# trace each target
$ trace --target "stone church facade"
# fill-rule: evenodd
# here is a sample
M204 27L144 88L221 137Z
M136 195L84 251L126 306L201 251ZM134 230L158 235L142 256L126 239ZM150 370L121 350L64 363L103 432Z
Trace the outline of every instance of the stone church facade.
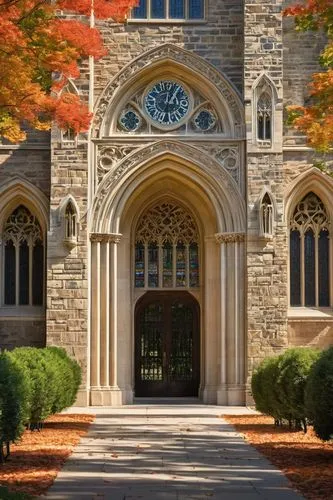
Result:
M328 346L333 342L332 287L333 254L330 236L333 211L333 179L313 166L314 152L307 147L303 137L283 128L284 105L304 102L307 82L315 68L322 41L319 35L295 33L291 20L282 19L282 1L266 2L227 0L143 0L124 25L109 21L97 22L109 54L100 61L84 61L80 78L64 90L84 96L94 113L91 132L74 137L69 132L31 133L24 145L0 145L0 220L1 242L0 347L53 344L63 346L83 367L83 382L77 402L81 405L108 405L131 404L134 397L163 397L196 396L207 404L240 405L249 400L249 379L255 365L264 358L291 346Z

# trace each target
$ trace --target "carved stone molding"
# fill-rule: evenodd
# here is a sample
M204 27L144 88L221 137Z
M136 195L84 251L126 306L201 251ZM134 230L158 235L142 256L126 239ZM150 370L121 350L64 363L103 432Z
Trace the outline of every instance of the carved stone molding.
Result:
M227 171L220 167L216 160L204 152L199 149L184 143L169 141L160 141L140 149L136 150L122 160L117 167L113 169L105 176L103 181L97 194L97 199L95 209L98 211L103 201L109 194L116 182L129 171L136 166L149 161L164 153L170 153L178 156L193 163L193 159L202 166L205 171L209 173L211 177L224 186L226 190L236 191L234 184ZM239 194L237 191L237 197Z
M232 111L237 137L243 136L243 119L240 102L236 96L236 92L228 82L223 77L220 72L204 60L193 54L170 44L165 44L141 55L120 71L107 87L99 100L95 113L95 117L93 125L93 136L97 138L105 115L115 94L137 73L151 66L159 60L171 60L186 66L194 73L198 73L215 85Z
M103 179L104 175L108 173L112 169L125 157L134 151L141 148L140 146L134 145L129 145L124 145L105 146L98 150L97 157L97 174L99 183Z
M108 242L118 244L121 240L122 236L121 234L113 233L90 233L90 241L93 242L107 243Z
M198 144L198 147L203 150L206 151L209 156L215 158L228 173L229 173L240 187L241 181L240 153L238 146L231 146L227 145L225 146L210 144Z
M221 244L222 243L228 244L229 243L240 243L245 241L245 233L216 233L215 236L216 242Z

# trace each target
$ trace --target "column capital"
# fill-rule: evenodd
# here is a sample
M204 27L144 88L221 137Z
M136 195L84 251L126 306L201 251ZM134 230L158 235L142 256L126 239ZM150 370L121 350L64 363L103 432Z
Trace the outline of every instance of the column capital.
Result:
M90 241L93 242L101 242L105 243L107 242L116 243L116 244L120 242L122 237L122 235L121 234L113 233L90 233Z
M225 243L225 244L229 243L244 242L245 240L245 233L216 233L215 235L215 239L217 243Z

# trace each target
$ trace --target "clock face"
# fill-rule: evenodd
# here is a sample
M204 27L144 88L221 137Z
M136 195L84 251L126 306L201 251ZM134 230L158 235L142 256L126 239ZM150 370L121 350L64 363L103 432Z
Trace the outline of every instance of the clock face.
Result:
M182 85L175 81L169 80L163 80L158 82L148 90L144 98L144 105L147 115L155 122L163 126L170 127L177 125L185 118L189 111L190 107L190 98L189 94Z

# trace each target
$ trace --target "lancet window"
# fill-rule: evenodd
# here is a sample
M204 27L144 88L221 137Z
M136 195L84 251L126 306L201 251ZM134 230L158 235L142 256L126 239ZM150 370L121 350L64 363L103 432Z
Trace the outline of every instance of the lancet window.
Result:
M160 20L164 19L171 20L199 20L204 18L204 0L140 0L138 6L133 9L131 17L132 19L153 20Z
M72 203L69 201L67 204L65 212L65 238L70 240L75 239L76 239L77 235L77 216L76 211Z
M329 261L330 247L329 218L325 206L317 195L311 192L302 199L296 207L290 223L290 302L292 306L305 306L324 307L330 305L330 265Z
M260 95L260 96L257 102L257 135L258 140L271 141L272 135L272 100L270 95L266 91Z
M148 209L142 216L137 227L135 241L135 288L191 288L199 286L199 250L198 231L194 220L190 213L182 207L171 202L165 202Z
M260 235L264 237L269 237L273 235L273 206L272 201L268 193L266 193L263 198L260 205Z
M44 293L44 250L42 229L36 217L35 218L25 206L21 205L14 210L5 223L3 231L4 259L4 305L42 305Z

